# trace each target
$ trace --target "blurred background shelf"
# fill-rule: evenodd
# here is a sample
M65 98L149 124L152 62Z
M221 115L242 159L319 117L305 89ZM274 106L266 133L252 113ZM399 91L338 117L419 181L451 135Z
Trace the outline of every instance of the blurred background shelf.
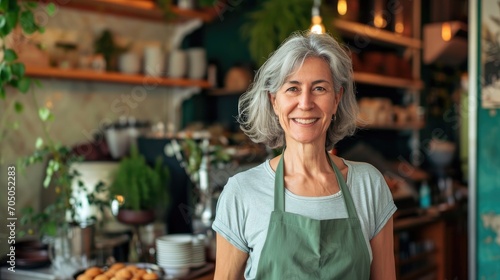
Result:
M383 30L363 24L355 22L343 20L337 19L339 20L334 20L333 25L343 34L353 37L359 36L364 38L368 38L377 42L389 44L401 47L421 49L422 48L422 44L421 40L414 38L406 37L393 32Z
M406 130L421 129L426 125L423 123L417 123L397 124L365 124L358 122L357 125L359 129L367 129L388 130Z
M153 21L166 21L166 12L153 1L149 1L105 0L78 0L64 1L65 3L59 3L63 1L48 0L43 0L39 2L50 3L54 3L65 7L91 11L122 16L134 17L136 18ZM174 21L180 21L188 19L200 19L205 22L209 22L218 16L214 5L203 9L182 9L175 6L171 6L169 11L178 17L171 20Z
M424 85L422 81L418 79L407 79L387 76L370 73L360 72L354 72L354 78L355 82L360 83L371 85L383 86L387 87L400 88L419 90L423 89Z
M45 67L28 67L26 69L26 75L38 78L48 78L72 80L78 80L98 82L103 82L127 84L135 84L151 86L178 87L191 87L208 88L212 86L205 80L194 80L179 78L156 77L140 75L131 75L114 72L98 72L90 70L70 69L64 69Z

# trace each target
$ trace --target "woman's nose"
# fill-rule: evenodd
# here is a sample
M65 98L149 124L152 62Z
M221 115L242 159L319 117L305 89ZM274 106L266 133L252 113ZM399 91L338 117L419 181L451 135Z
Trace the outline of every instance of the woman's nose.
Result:
M312 95L310 91L309 90L305 90L299 95L298 99L299 97L298 103L299 101L298 107L299 109L306 110L312 109L314 106Z

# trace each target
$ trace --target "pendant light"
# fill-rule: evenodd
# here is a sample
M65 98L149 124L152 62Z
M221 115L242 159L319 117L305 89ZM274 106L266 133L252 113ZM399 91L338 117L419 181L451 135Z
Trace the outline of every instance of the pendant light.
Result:
M322 19L320 15L320 10L321 0L314 0L313 6L312 9L312 23L310 29L311 33L321 34L325 33L325 27L322 23Z

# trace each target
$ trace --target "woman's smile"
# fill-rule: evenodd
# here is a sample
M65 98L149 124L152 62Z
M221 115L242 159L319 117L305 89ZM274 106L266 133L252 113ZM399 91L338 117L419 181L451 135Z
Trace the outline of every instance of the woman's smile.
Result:
M299 124L304 125L308 125L316 123L319 119L320 118L292 118L293 121Z

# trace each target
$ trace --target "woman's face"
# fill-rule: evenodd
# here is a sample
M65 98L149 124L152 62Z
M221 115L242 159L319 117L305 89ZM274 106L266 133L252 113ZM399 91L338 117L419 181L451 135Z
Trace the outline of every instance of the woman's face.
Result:
M301 67L291 75L288 78L283 85L274 96L270 95L270 99L275 113L279 118L280 124L284 130L287 143L288 145L292 140L303 144L324 142L326 138L326 132L336 111L343 92L335 93L331 72L328 64L322 58L312 57L306 59Z

